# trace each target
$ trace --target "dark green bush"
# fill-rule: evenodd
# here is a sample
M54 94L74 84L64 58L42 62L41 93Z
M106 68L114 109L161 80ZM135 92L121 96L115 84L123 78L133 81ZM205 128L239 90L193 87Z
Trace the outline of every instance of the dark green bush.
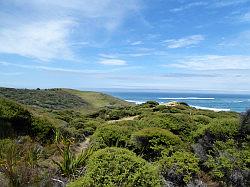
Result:
M26 135L30 133L31 123L31 115L27 109L26 109L21 105L13 101L8 100L6 99L0 98L0 124L1 136L0 138L18 135Z
M148 160L153 160L158 157L161 156L162 151L165 149L169 149L174 146L182 144L182 142L180 138L169 131L165 129L157 128L146 128L135 132L132 136L132 138L133 144L136 150L135 151L144 158Z
M245 147L239 148L234 140L231 139L225 142L221 141L216 141L214 144L213 149L213 153L212 155L208 155L208 158L206 162L205 161L205 166L209 168L208 172L213 178L214 179L218 181L222 181L228 186L247 186L247 182L249 185L250 165L250 149L249 145Z
M147 102L140 105L140 107L149 108L153 108L159 105L159 103L155 101L147 101Z
M128 147L130 144L130 138L132 133L134 132L135 128L133 127L121 125L117 125L120 123L117 124L109 125L98 128L91 138L91 142L92 142L94 148L96 149L114 146L119 147Z
M215 119L210 122L207 131L209 131L214 138L218 140L225 140L227 139L236 137L238 135L239 127L239 119L235 118L223 118L219 119Z
M44 117L34 116L32 120L32 124L31 131L32 132L31 136L37 140L44 143L51 143L53 141L54 137L54 133L56 128L55 125L51 119Z
M161 112L167 109L167 106L163 105L159 105L157 106L153 109L154 113L156 111L160 111Z
M249 139L247 140L250 140L250 109L248 110L244 113L241 116L241 121L239 131L239 135L237 136L241 139L244 139L248 137Z
M92 155L87 163L87 170L84 176L69 184L68 187L80 187L105 186L114 187L121 186L119 187L136 186L141 186L154 187L161 186L161 181L157 169L151 165L141 158L136 156L134 153L128 150L120 148L116 148L107 148L99 150Z
M165 180L173 182L175 186L183 185L189 183L193 177L194 178L197 175L200 170L198 163L199 163L199 159L193 154L189 152L181 151L183 152L177 151L170 157L163 157L159 162L161 174L164 176Z
M180 138L184 140L186 140L190 133L198 128L198 127L194 120L188 115L180 113L172 114L154 113L150 113L152 114L143 115L140 120L140 121L144 127L157 127L165 129L168 129L175 134L180 135Z

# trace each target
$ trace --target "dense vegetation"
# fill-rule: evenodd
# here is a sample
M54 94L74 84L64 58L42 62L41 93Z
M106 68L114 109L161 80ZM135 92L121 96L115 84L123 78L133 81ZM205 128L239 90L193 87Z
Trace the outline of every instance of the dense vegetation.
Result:
M92 186L216 186L250 186L250 110L242 114L231 112L216 112L205 110L197 110L184 103L178 103L174 106L160 105L156 102L152 101L135 106L107 95L94 92L83 92L75 90L58 89L42 90L12 89L0 88L0 186L62 186L66 183L69 187Z

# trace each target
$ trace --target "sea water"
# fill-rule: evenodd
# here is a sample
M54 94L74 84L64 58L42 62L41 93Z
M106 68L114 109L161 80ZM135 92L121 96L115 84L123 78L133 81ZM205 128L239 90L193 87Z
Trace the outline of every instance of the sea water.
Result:
M230 111L243 112L250 108L250 93L249 95L245 94L216 94L194 93L170 93L142 92L108 92L108 94L112 95L121 99L138 104L151 100L156 101L160 103L165 103L173 101L184 102L185 102L191 106L202 109L205 109L217 111Z

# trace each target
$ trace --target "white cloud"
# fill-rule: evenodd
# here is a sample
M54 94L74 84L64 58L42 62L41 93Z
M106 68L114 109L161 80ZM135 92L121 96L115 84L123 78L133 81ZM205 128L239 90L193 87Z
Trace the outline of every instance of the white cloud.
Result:
M118 29L121 24L133 13L137 13L140 8L139 0L129 0L125 1L121 0L55 0L51 1L37 0L24 0L20 1L14 0L1 1L0 14L0 53L8 53L15 54L31 58L48 61L56 58L65 59L71 59L74 55L74 48L78 45L83 45L101 43L99 40L105 40L105 38L96 37L96 33L107 33L107 37L110 37L112 32ZM13 10L11 13L7 11L8 9ZM14 11L14 7L18 7Z
M223 7L232 6L236 6L236 5L245 3L250 2L250 0L215 0L215 2L211 4L216 7Z
M180 48L193 46L198 44L206 38L202 35L190 35L192 36L183 37L185 38L176 39L172 39L163 41L163 43L167 45L168 48Z
M135 45L140 45L144 43L141 41L136 41L129 44L134 46Z
M35 23L26 25L18 26L15 28L7 28L0 30L0 53L5 53L16 54L27 57L35 58L41 60L46 60L58 58L60 59L64 58L65 59L69 59L73 57L72 52L69 45L68 36L71 28L74 24L74 22L70 20L63 21L54 21Z
M229 56L210 55L206 55L204 56L193 56L184 58L180 60L177 63L168 65L165 66L170 66L172 67L188 69L193 70L250 70L250 56L233 55Z
M208 3L206 2L199 1L197 2L193 2L180 7L169 10L172 12L179 12L185 10L191 9L191 8L203 6L208 5Z
M106 65L111 65L120 66L125 65L128 63L126 61L118 59L104 59L98 62L101 64Z

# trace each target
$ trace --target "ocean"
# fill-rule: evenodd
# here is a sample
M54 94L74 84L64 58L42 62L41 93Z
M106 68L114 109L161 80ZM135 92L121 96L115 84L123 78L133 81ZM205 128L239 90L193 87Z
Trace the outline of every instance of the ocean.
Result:
M227 111L244 112L248 109L250 109L250 93L249 95L237 94L212 94L198 93L200 94L194 93L164 93L158 92L160 93L152 92L106 92L106 93L124 100L138 104L151 100L156 101L160 103L165 103L173 101L185 102L191 106L202 109L205 109L217 111Z

